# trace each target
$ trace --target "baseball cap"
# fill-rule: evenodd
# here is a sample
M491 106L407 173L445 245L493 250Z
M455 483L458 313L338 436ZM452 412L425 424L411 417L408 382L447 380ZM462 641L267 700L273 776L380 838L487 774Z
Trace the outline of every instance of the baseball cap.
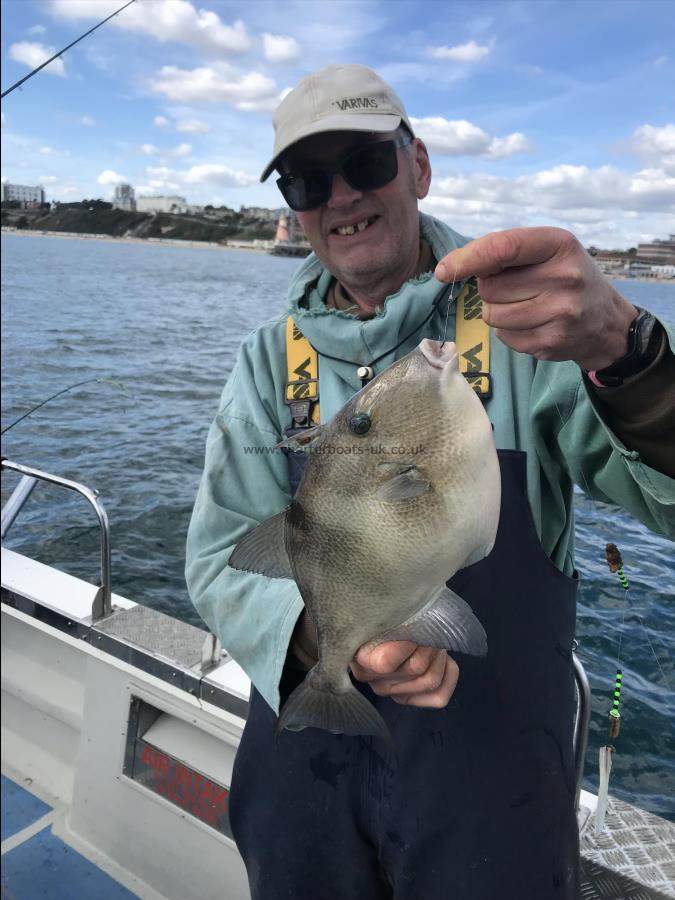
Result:
M357 64L341 64L327 66L308 75L281 102L274 113L273 122L275 132L274 155L263 171L259 181L264 182L275 168L281 154L293 144L311 135L334 131L390 132L396 129L403 122L413 132L402 102L390 86L375 72L366 66Z

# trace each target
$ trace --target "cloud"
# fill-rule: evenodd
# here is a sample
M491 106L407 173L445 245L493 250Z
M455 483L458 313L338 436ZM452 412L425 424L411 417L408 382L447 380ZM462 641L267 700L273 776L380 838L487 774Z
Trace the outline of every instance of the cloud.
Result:
M431 46L427 48L427 55L434 59L455 61L456 62L477 62L485 58L491 53L494 43L493 41L488 45L480 45L472 40L467 43L450 47L444 46Z
M258 183L258 178L230 168L220 164L204 164L191 167L183 176L186 184L214 183L223 186L246 186Z
M251 47L251 41L244 22L238 19L231 25L224 24L216 13L202 9L197 10L188 0L155 0L146 3L136 2L110 21L111 25L120 29L147 34L162 42L173 41L226 53L243 53ZM50 11L56 18L76 20L99 20L119 8L118 0L53 0Z
M113 170L107 169L100 174L97 179L97 183L101 185L115 185L121 183L127 182L126 177L117 173Z
M188 143L182 143L168 152L171 156L179 158L186 157L190 156L192 152L192 146Z
M40 154L45 155L51 155L55 152L54 149L48 146L43 146L39 148L39 150Z
M531 150L531 146L529 141L523 133L515 132L501 138L496 137L491 140L487 151L485 155L492 159L500 159L509 157L519 153L524 153Z
M47 29L42 25L38 24L28 29L28 34L32 36L35 35L41 35L45 33Z
M646 124L637 128L633 133L630 143L632 151L643 160L651 165L659 167L670 173L675 175L675 124L667 124L661 128Z
M47 47L39 43L23 41L12 44L9 49L9 57L13 60L23 64L32 69L37 67L43 63L56 52L55 48ZM43 70L51 74L65 77L66 73L63 61L58 57Z
M95 119L88 115L83 115L80 120L80 124L89 127L95 127L96 123Z
M511 178L484 173L451 176L434 182L429 197L422 204L423 210L437 215L459 230L474 236L495 229L526 225L557 224L600 246L617 246L628 241L635 242L639 232L667 233L675 211L675 177L669 177L662 169L644 169L631 173L612 166L602 166L593 170L586 166L564 164L529 174Z
M148 176L148 185L142 185L143 189L158 191L174 191L192 187L192 188L217 186L222 187L244 187L258 183L257 176L247 174L241 171L219 164L200 164L185 170L175 170L166 166L148 167L145 171Z
M211 130L209 124L203 121L195 119L191 119L189 120L180 120L175 123L175 128L177 132L186 133L207 133Z
M218 62L209 67L200 67L190 70L181 69L175 66L164 66L150 82L150 88L156 93L165 95L173 101L184 102L226 102L242 110L272 109L278 104L278 92L274 80L258 72L241 73L226 63Z
M59 180L56 176L44 175L40 175L38 179L38 184L44 185L53 184Z
M143 154L149 156L155 156L159 155L178 158L189 157L192 152L192 146L187 143L182 143L171 149L163 149L148 143L140 145L140 149Z
M166 130L174 130L181 133L205 134L211 131L210 125L202 120L195 119L171 120L164 116L156 116L152 123L157 127Z
M280 63L294 62L300 57L301 49L295 38L275 35L264 33L263 40L264 56L269 62Z
M424 141L431 152L453 156L464 155L481 156L493 159L504 158L528 151L531 147L526 136L518 132L502 137L494 137L489 135L479 127L465 120L448 120L442 117L410 118L416 135Z

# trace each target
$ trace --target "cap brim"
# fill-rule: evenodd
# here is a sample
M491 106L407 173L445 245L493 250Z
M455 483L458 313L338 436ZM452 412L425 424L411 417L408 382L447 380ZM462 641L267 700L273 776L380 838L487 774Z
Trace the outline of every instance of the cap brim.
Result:
M322 118L318 121L311 123L289 140L276 151L275 155L267 165L260 176L260 182L264 182L275 168L280 156L290 147L302 140L313 135L329 132L345 131L360 132L377 132L384 133L396 130L403 120L401 115L376 115L369 114L340 115Z

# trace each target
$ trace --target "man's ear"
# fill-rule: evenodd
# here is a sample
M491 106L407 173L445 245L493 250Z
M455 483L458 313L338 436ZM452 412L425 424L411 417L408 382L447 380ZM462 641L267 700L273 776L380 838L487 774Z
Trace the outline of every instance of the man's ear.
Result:
M421 200L426 197L429 191L431 179L431 166L427 148L421 139L416 138L413 143L414 165L414 170L416 190L416 197Z

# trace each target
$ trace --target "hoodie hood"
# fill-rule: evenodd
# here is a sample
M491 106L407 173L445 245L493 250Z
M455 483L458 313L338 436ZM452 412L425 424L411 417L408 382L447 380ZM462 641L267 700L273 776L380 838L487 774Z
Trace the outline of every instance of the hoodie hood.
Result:
M408 333L413 332L399 349L397 356L414 348L428 328L416 330L430 313L434 303L444 290L449 295L449 286L441 283L429 272L404 283L398 291L386 298L383 306L371 319L363 320L347 312L326 307L324 300L333 277L315 254L311 254L298 269L290 285L288 313L293 317L300 330L320 354L338 357L346 362L351 370L354 364L365 365L392 347L392 354L383 359L376 369L379 371L394 360L393 349ZM435 259L439 260L451 250L465 244L468 240L444 224L420 212L420 234L428 243ZM447 306L442 299L440 306L433 315L445 317ZM457 293L460 285L456 285L453 294Z

